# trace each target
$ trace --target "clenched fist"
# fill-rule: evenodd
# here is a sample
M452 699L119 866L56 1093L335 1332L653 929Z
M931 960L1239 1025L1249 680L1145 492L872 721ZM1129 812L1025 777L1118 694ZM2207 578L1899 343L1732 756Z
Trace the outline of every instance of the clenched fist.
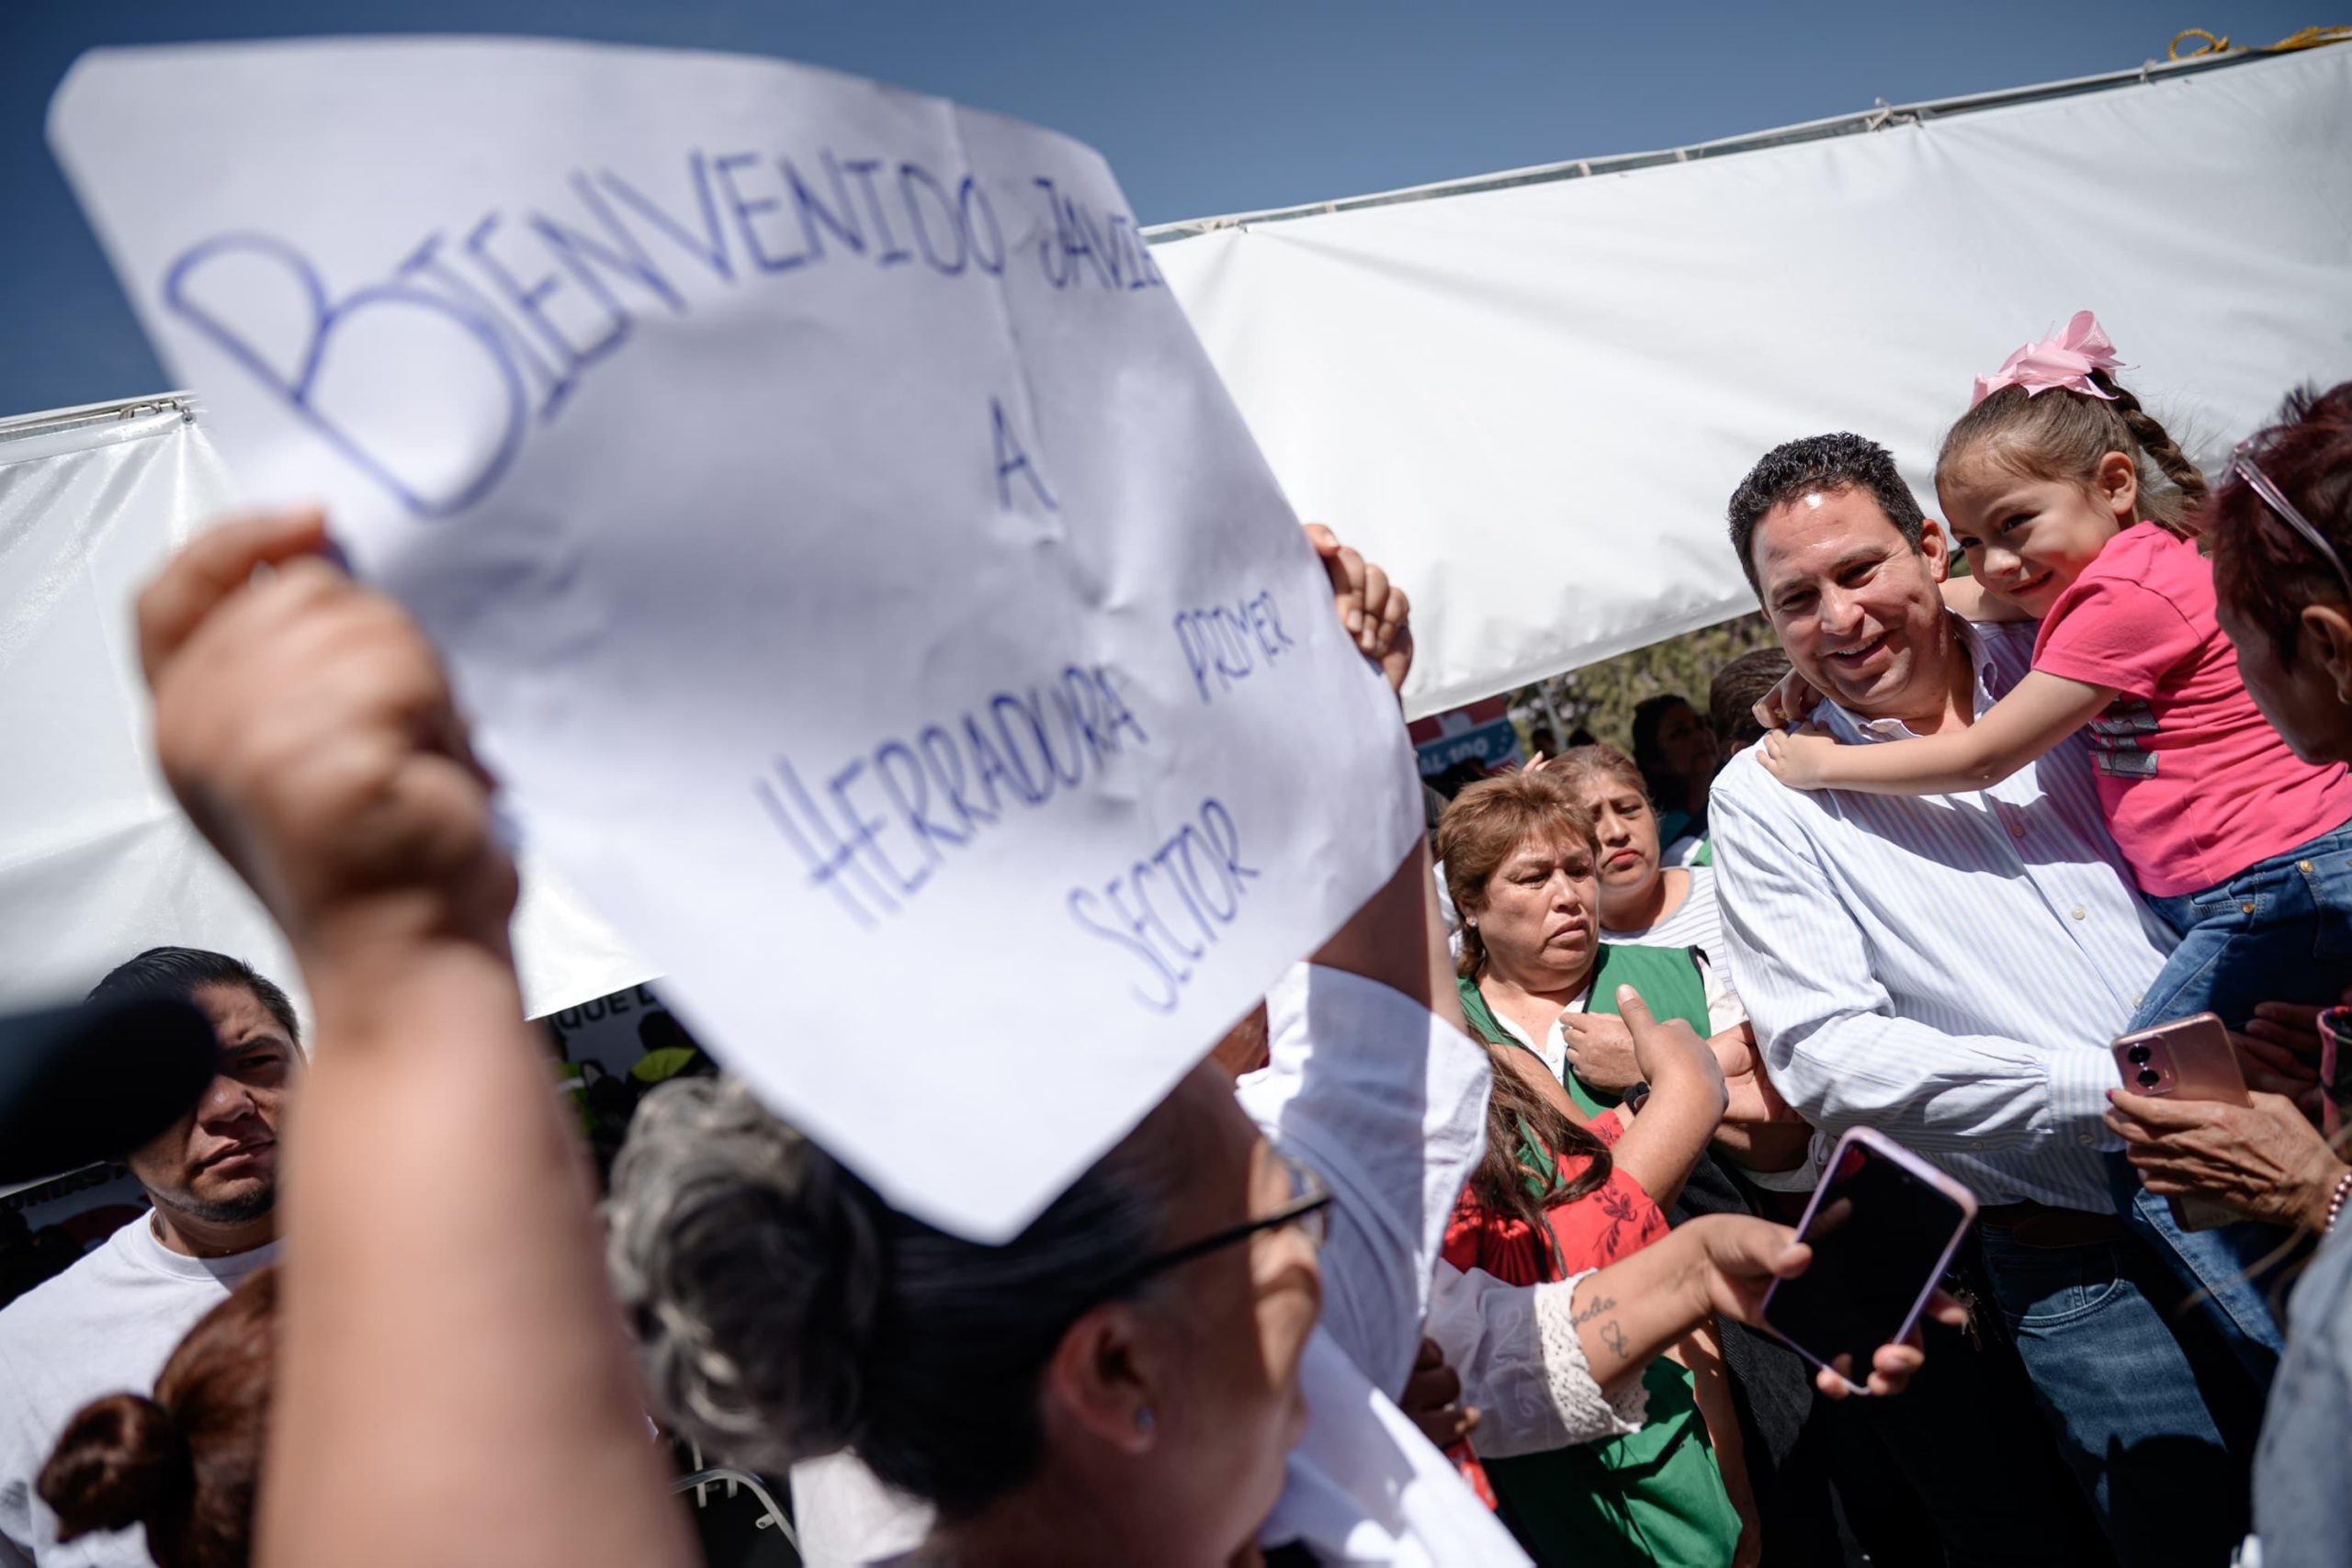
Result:
M359 586L322 557L324 521L313 512L241 518L198 537L164 570L138 601L140 652L153 698L156 743L164 775L193 821L261 897L299 949L330 942L353 923L418 937L458 936L503 949L516 889L513 862L491 834L490 780L472 757L436 652L401 607Z

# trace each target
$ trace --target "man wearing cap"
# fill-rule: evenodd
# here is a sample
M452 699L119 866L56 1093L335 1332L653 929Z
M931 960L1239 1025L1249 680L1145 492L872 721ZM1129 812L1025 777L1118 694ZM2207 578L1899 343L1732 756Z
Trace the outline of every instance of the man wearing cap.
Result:
M0 1110L0 1117L40 1130L61 1162L122 1155L153 1206L144 1220L126 1225L70 1269L0 1311L0 1563L79 1568L149 1562L139 1532L91 1535L62 1544L34 1483L65 1422L90 1399L126 1388L149 1389L174 1348L200 1316L275 1257L277 1138L285 1096L302 1068L297 1021L285 991L237 959L192 948L155 948L116 968L94 990L71 1050L49 1042L52 1069ZM158 1052L171 1016L136 1010L163 1001L191 1005L211 1027L196 1049L210 1061L189 1073L185 1051L168 1059Z

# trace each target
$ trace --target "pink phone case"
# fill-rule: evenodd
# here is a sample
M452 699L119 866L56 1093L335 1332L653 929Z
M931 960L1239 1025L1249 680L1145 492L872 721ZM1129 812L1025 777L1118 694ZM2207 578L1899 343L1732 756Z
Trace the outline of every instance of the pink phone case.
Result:
M2250 1103L2241 1067L2228 1032L2217 1016L2209 1011L2119 1037L2111 1047L2124 1088L2135 1093L2241 1105ZM2168 1196L2166 1201L2177 1223L2188 1231L2205 1231L2222 1227L2242 1217L2226 1206L2196 1197Z
M2221 1021L2210 1011L2119 1037L2111 1047L2124 1088L2135 1093L2243 1105L2250 1101L2234 1048Z
M1825 1196L1833 1184L1829 1176L1839 1168L1850 1146L1860 1145L1901 1168L1954 1202L1959 1214L1951 1234L1894 1337L1897 1343L1911 1332L1977 1213L1977 1201L1966 1186L1875 1131L1855 1127L1843 1135L1834 1148L1823 1177L1796 1228L1800 1239L1806 1234ZM1776 1336L1813 1365L1836 1376L1854 1393L1868 1394L1867 1387L1827 1365L1800 1345L1773 1330ZM1768 1291L1758 1315L1766 1327L1770 1328L1771 1301L1781 1283L1778 1280ZM1865 1383L1869 1369L1863 1367Z

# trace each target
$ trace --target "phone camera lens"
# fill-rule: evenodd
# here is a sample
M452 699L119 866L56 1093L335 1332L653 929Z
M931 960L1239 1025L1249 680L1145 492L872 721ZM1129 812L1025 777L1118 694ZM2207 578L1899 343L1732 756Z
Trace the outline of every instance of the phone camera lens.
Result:
M2150 1060L2151 1049L2146 1043L2132 1045L2127 1054L2128 1058L2133 1065L2144 1065Z
M2161 1080L2160 1075L2153 1069L2143 1067L2137 1076L2137 1080L2143 1088L2151 1088L2156 1086Z

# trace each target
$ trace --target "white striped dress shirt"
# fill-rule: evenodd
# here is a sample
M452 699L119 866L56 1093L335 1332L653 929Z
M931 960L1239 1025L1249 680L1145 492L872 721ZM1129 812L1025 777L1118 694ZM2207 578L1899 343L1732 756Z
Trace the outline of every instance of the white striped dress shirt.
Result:
M1992 1204L2028 1199L2069 1208L2112 1211L2101 1153L2120 1146L2098 1122L2117 1077L2109 1049L2174 943L2168 930L2141 903L2102 818L2087 757L2077 736L1990 790L1917 797L1790 789L1770 776L1752 751L1735 760L1715 783L1710 807L1731 977L1750 1013L1770 1077L1790 1104L1827 1133L1866 1124L1933 1158ZM1980 716L2029 669L2035 626L1962 626L1976 674L1975 710ZM1865 719L1826 703L1817 715L1843 742L1865 745L1910 736L1900 721Z

